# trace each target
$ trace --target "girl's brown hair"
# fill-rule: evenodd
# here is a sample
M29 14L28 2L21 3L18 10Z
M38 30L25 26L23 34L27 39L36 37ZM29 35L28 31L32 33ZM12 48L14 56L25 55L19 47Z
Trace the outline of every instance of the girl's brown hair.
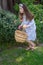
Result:
M26 19L31 21L34 17L34 16L27 8L25 4L24 3L22 7L24 10L24 12L26 16ZM23 18L23 13L20 13L19 11L19 16L22 21Z

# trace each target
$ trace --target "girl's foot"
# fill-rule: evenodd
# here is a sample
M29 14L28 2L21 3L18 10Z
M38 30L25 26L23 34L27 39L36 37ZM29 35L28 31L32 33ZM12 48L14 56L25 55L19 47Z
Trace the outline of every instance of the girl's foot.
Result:
M27 46L26 50L30 50L32 48L28 47Z
M36 49L38 47L31 47L31 49L32 51Z
M33 47L31 48L32 52L35 48Z

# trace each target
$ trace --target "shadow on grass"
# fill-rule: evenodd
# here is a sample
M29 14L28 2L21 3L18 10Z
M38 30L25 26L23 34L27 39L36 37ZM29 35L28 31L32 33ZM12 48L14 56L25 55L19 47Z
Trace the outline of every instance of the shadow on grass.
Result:
M0 53L0 65L43 65L43 47L37 47L37 49L33 51L29 50L29 51L24 50L26 49L20 48L13 48L5 50L4 51Z

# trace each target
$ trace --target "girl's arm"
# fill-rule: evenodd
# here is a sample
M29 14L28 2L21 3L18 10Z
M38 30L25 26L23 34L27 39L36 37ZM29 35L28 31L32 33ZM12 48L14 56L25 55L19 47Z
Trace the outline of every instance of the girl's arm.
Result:
M20 26L23 26L24 22L22 22Z
M20 22L22 23L18 26L18 29L21 29L23 26L24 22Z

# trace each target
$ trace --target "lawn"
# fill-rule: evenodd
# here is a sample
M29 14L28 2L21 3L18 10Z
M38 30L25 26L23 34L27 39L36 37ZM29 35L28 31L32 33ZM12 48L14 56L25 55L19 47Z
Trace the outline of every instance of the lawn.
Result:
M43 47L37 47L36 50L32 51L31 50L27 51L25 49L21 48L13 48L4 50L1 52L0 53L0 65L43 65Z

